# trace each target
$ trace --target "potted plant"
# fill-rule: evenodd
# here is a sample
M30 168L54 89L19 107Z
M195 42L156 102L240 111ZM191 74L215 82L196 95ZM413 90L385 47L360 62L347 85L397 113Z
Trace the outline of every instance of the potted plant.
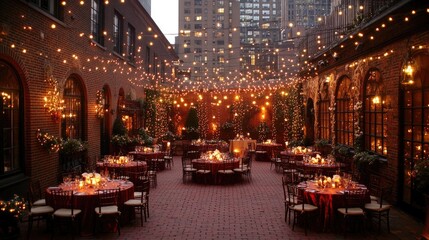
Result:
M86 157L85 158L85 153L87 149L87 143L79 139L75 139L67 138L69 139L62 140L59 152L60 153L61 171L63 173L82 170L86 163L85 161Z
M18 222L21 221L25 213L26 207L26 202L19 196L15 194L14 197L6 201L0 200L0 239L18 239L20 231Z
M349 146L341 144L336 144L332 151L332 156L333 154L338 162L350 163L353 156L353 152L351 148Z
M314 146L315 146L315 150L320 152L322 155L326 156L330 153L332 152L332 147L329 141L330 140L324 139L318 139L317 141L316 139Z
M62 141L61 146L59 152L63 155L72 155L83 152L84 151L87 149L87 143L78 139L73 139L69 138L67 139Z
M368 166L373 165L378 162L379 162L379 157L378 155L372 154L366 151L361 151L363 152L356 153L353 157L353 161L354 165L360 172L364 172Z

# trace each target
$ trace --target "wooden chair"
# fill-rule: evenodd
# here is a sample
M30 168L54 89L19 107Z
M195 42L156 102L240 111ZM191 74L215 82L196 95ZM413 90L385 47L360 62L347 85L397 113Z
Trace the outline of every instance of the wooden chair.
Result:
M296 165L295 161L292 156L288 155L281 155L281 161L279 169L280 168L281 168L283 172L283 174L286 174L290 172L297 172Z
M148 180L141 180L140 184L135 185L135 189L140 191L141 195L137 198L131 199L125 202L124 204L125 206L133 208L134 212L140 215L141 226L143 226L143 215L144 217L144 221L147 221L147 217L149 217L149 201L150 181Z
M233 178L234 178L235 173L233 170L234 159L228 159L223 161L222 166L219 170L218 168L217 175L218 176L220 183L226 184L224 183L231 183Z
M41 219L46 220L47 226L51 225L50 224L50 220L55 209L50 206L46 205L42 206L35 206L32 201L29 201L28 218L28 225L27 238L30 239L32 227L33 225L33 221L37 220L37 224Z
M285 222L288 222L290 225L290 214L293 206L297 204L297 199L294 194L294 191L292 190L292 186L288 186L291 185L295 185L290 181L284 175L282 178L282 184L284 196L285 214Z
M151 187L156 188L157 186L157 177L158 167L158 163L157 159L148 159L147 161L148 177L150 181L151 185Z
M273 153L273 155L270 160L271 164L270 165L270 171L274 165L275 172L276 171L277 173L280 169L281 163L282 162L280 152L279 150L274 150Z
M370 219L374 219L377 220L378 224L378 232L380 232L382 220L386 221L388 231L390 234L390 219L389 215L391 207L391 205L384 202L385 198L390 195L392 191L392 186L387 186L389 187L384 187L380 190L377 202L373 202L369 203L364 206L365 211Z
M119 209L119 196L120 191L119 187L114 189L105 189L97 191L97 206L95 209L95 214L94 235L98 226L101 226L102 221L114 221L117 227L118 235L120 235L120 217L121 213Z
M361 220L362 226L364 226L365 220L365 212L363 209L365 202L365 197L367 193L367 189L353 189L351 190L344 191L344 207L336 209L343 218L344 236L346 236L347 232L347 228L350 221L354 219Z
M31 201L32 206L36 207L37 206L45 206L46 204L46 200L43 196L41 188L40 181L38 180L32 180L29 185L28 194L29 201Z
M208 179L212 173L211 166L209 162L206 161L202 163L199 163L199 167L200 166L196 173L197 179L198 180L200 180L204 182L204 184L207 184Z
M72 238L74 238L74 230L77 224L79 234L80 232L80 220L81 210L75 208L74 203L74 193L72 190L66 191L58 189L51 190L52 202L52 206L54 207L54 211L52 215L52 219L54 224L54 228L52 232L52 238L55 234L55 230L58 226L62 221L68 225L70 222L72 233Z
M299 218L304 220L304 225L305 235L307 235L307 229L309 226L309 219L311 214L316 214L318 211L318 207L310 204L305 203L303 197L304 193L304 189L300 188L299 189L296 185L288 184L288 201L292 204L288 207L294 214L292 229L293 231L295 224L298 223ZM293 204L296 200L296 203L292 205Z
M370 194L370 198L372 202L377 203L379 202L379 197L381 193L382 187L382 179L380 176L373 174L371 174L369 180L369 184L368 189Z
M251 166L252 160L251 156L247 156L243 157L242 161L238 168L235 168L233 169L234 173L238 174L241 176L247 176L247 177L250 182L251 176Z
M197 169L193 167L193 164L191 159L187 157L182 157L182 169L183 177L182 175L183 181L183 183L186 183L186 179L189 177L193 178L193 177L196 173Z

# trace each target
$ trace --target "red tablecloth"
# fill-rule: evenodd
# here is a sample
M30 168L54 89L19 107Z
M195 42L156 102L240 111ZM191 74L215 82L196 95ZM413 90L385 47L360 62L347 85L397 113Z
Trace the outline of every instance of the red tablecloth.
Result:
M129 172L133 172L146 171L147 169L147 163L144 161L132 161L125 164L118 164L101 162L97 162L97 171L99 172L106 169L110 172L114 171L116 173Z
M226 164L222 161L211 161L203 159L196 159L192 161L193 163L194 168L198 169L196 170L204 169L204 164L209 164L212 175L216 175L219 169L220 170L231 170L239 167L239 163L240 163L239 159L236 159L232 161L228 161Z
M70 185L60 184L60 188L64 190L69 190L76 189L76 192L74 196L74 204L75 208L82 210L81 221L81 229L83 235L89 235L93 233L95 207L97 206L98 197L95 188L86 187L82 189L77 189ZM121 209L124 202L130 199L134 198L134 185L130 182L123 181L117 180L113 180L115 181L106 182L106 185L101 188L105 189L120 188L119 208ZM47 204L55 208L52 203L51 191L49 187L46 191L46 196ZM125 214L121 214L121 218L125 220L129 217Z
M144 161L150 159L160 159L164 157L165 153L163 152L144 152L132 151L127 154L133 155L135 161L136 160L140 160Z
M336 210L339 208L344 207L344 188L320 188L312 181L307 181L307 183L301 183L297 186L305 189L304 194L304 202L312 204L318 207L320 212L319 217L319 221L324 231L328 231L333 229L336 224L335 218ZM365 199L365 203L370 202L369 191ZM362 185L358 185L356 186L362 189L366 189L366 187Z

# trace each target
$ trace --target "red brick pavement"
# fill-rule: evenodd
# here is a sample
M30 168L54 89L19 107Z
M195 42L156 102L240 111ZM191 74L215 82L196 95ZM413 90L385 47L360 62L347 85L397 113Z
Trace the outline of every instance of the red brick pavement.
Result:
M116 233L105 233L99 234L95 237L80 237L80 239L137 239L158 240L163 239L167 240L174 239L217 239L224 240L231 239L254 240L291 239L343 239L342 233L323 233L312 228L305 237L303 227L297 226L294 231L284 221L283 191L281 185L281 175L270 169L270 162L253 162L252 180L229 185L206 185L191 183L183 184L180 157L175 157L175 166L170 170L166 170L158 173L158 187L151 189L150 200L150 217L142 228L138 219L122 226L120 238ZM400 211L393 209L391 216L391 233L387 234L385 224L380 235L375 230L348 234L347 239L417 239L422 228L422 224ZM42 223L39 227L33 226L32 239L47 239L50 235ZM22 228L24 237L26 233L26 224Z

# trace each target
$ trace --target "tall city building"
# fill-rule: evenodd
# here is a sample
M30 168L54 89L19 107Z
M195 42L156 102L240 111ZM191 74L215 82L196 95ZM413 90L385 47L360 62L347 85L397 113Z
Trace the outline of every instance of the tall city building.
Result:
M240 32L241 54L241 71L246 74L246 78L253 78L254 80L275 78L272 73L277 73L279 69L279 51L280 51L278 43L280 42L281 10L281 4L280 0L240 0ZM265 72L264 76L259 75L261 71Z
M282 9L281 14L281 26L283 30L283 38L296 38L304 35L306 30L314 27L315 26L331 13L332 7L333 2L337 2L340 0L281 0Z
M145 9L149 14L150 16L151 14L151 0L139 0L139 1Z
M187 72L186 76L194 86L198 85L210 88L220 83L233 82L239 79L240 52L239 11L239 1L235 0L221 0L217 1L199 0L179 0L179 35L176 40L176 51L183 62L180 68L181 72Z

